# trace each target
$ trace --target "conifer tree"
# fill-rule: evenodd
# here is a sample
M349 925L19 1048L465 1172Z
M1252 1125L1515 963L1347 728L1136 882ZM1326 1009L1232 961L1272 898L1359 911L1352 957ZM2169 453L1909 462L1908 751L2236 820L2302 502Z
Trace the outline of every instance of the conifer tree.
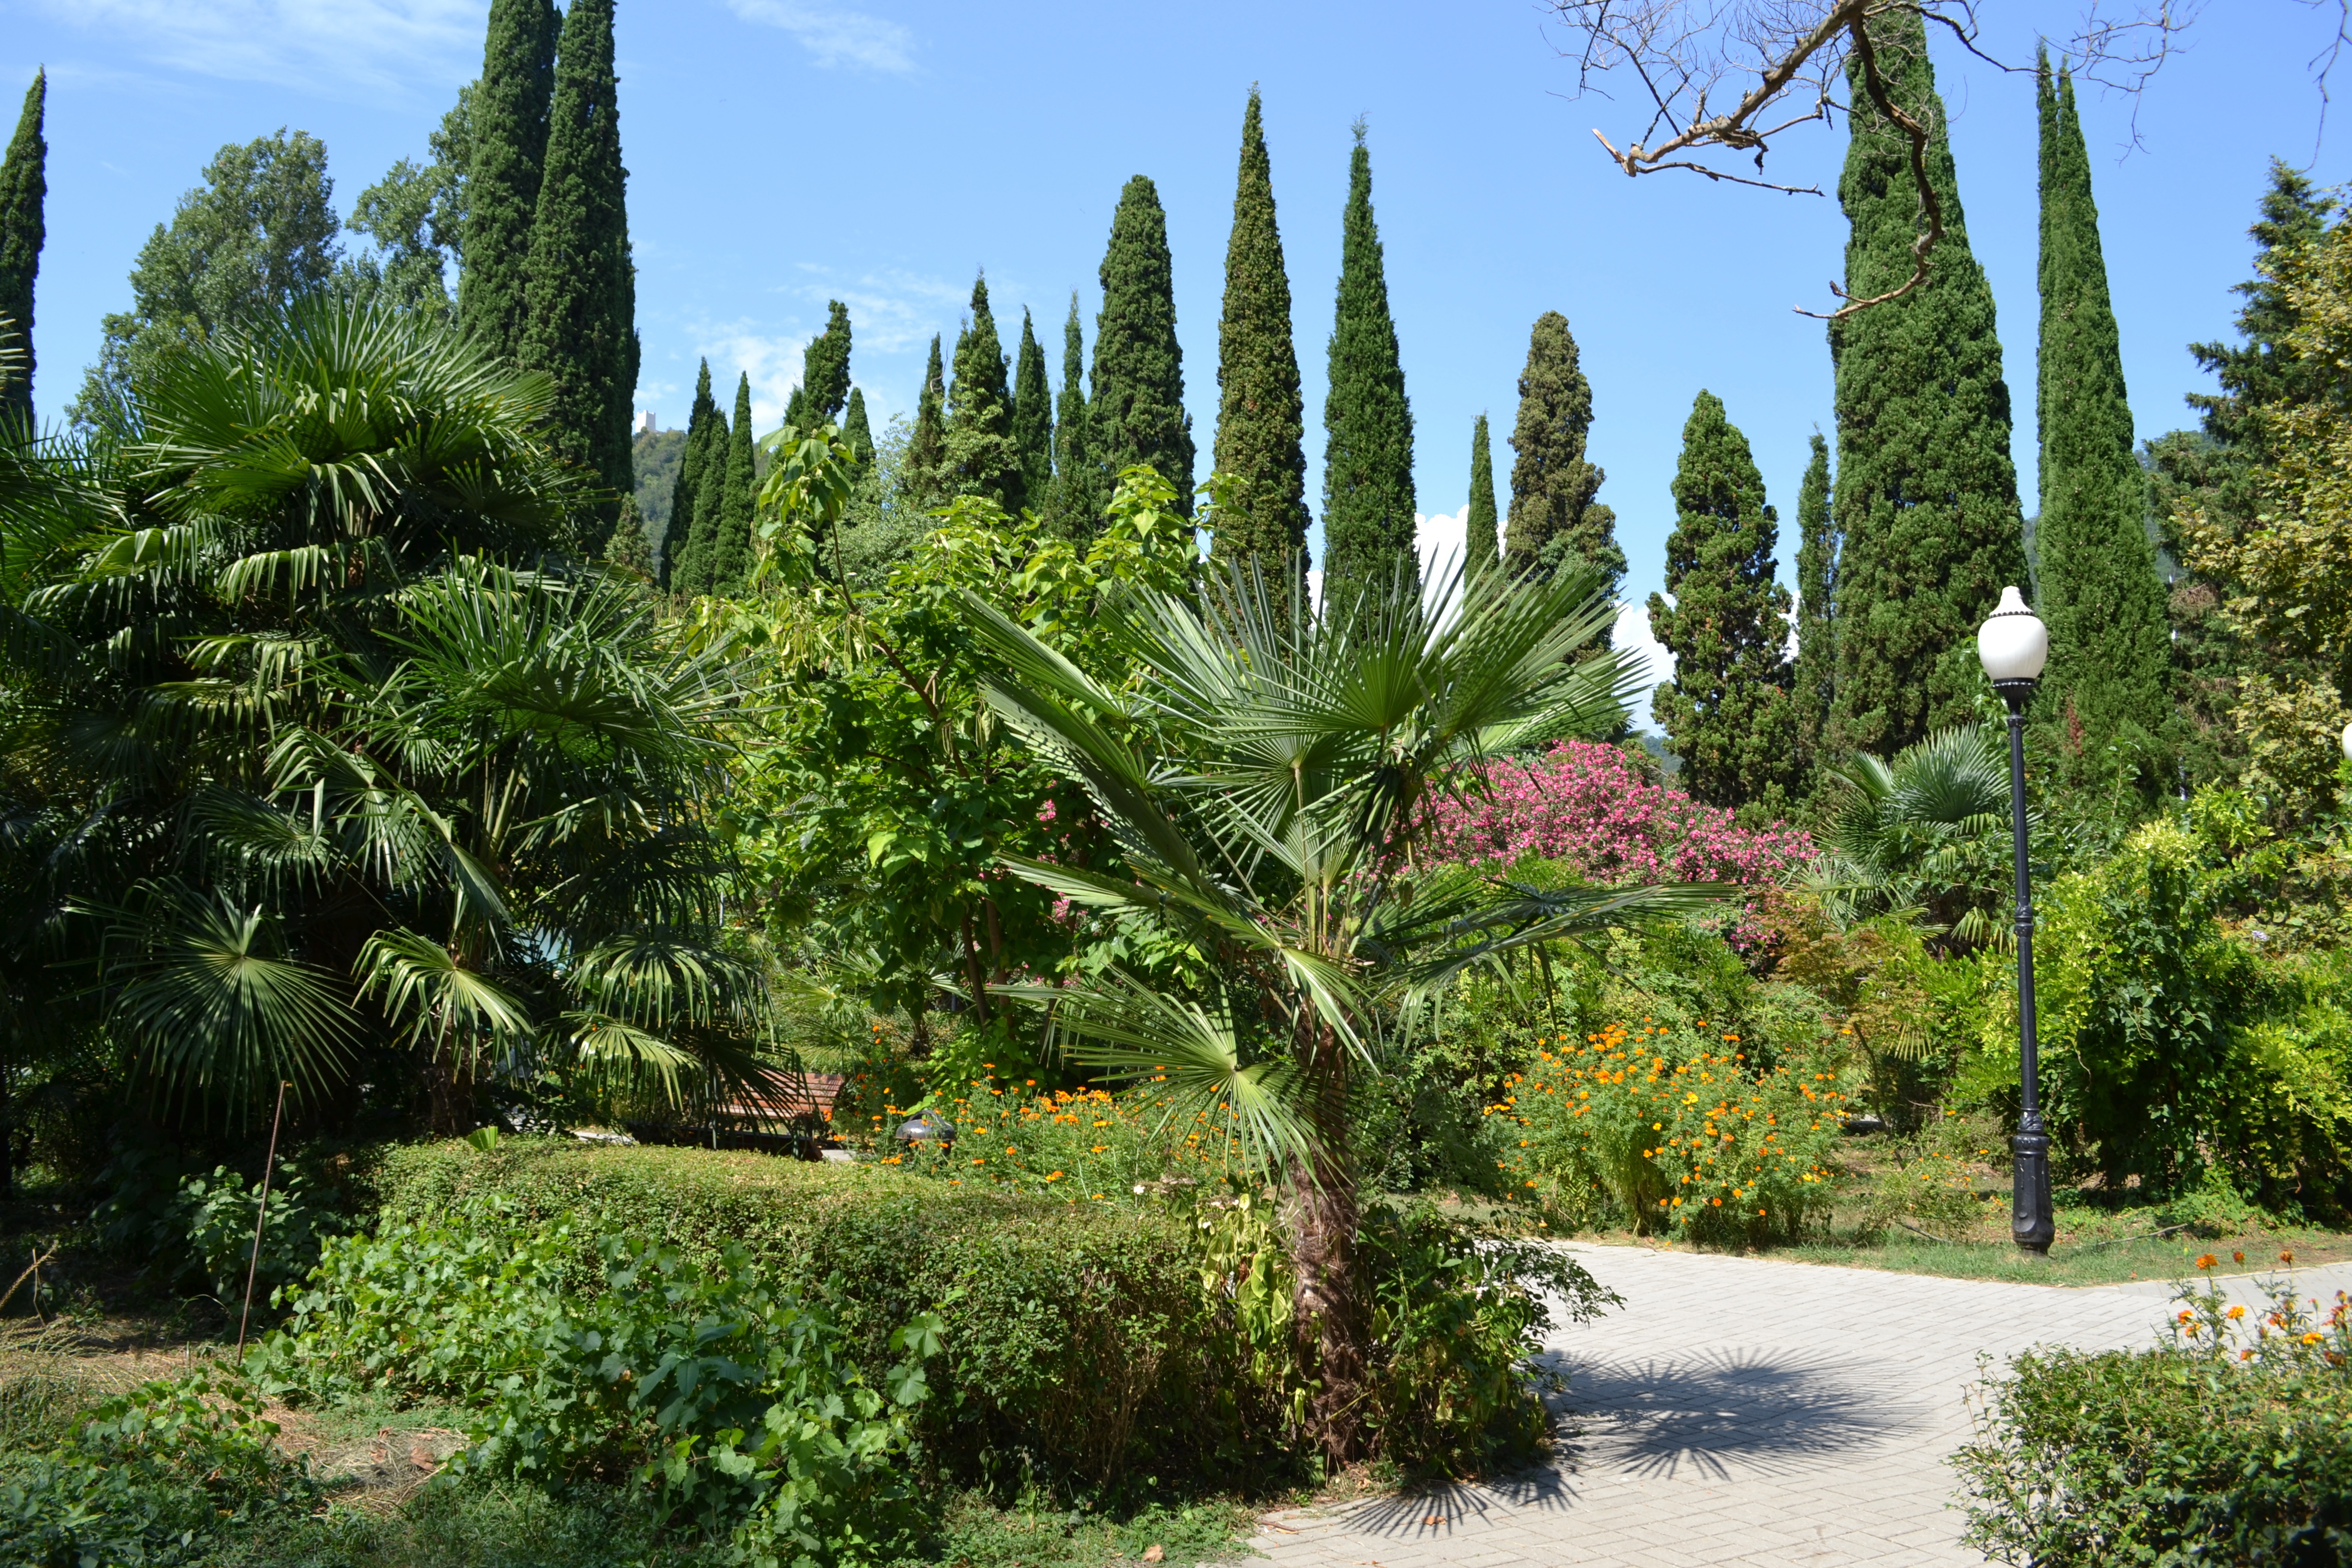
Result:
M871 469L875 456L871 428L862 389L853 388L850 392L842 426L843 437L854 452L854 465L862 473Z
M1799 503L1800 547L1797 559L1799 643L1792 689L1796 706L1801 754L1810 775L1829 762L1823 752L1834 689L1837 562L1839 547L1832 508L1828 444L1818 431L1811 437L1811 457L1801 485Z
M748 374L740 375L732 424L727 432L712 573L712 593L740 594L748 585L753 553L752 537L755 447Z
M645 528L645 520L633 495L622 499L615 525L603 553L604 563L612 572L642 581L651 581L655 568Z
M1936 729L1969 721L1982 682L1973 635L2007 584L2026 584L2022 521L2010 447L2011 408L1998 345L1993 297L1971 250L1922 20L1899 8L1872 25L1882 70L1893 74L1892 100L1926 114L1932 138L1926 160L1946 221L1927 279L1906 295L1830 323L1838 425L1835 512L1843 535L1837 582L1838 630L1832 749L1890 756ZM1856 62L1850 64L1851 142L1839 193L1851 226L1843 288L1856 300L1885 294L1912 276L1922 215L1906 133L1874 109Z
M840 421L851 387L851 355L853 333L847 308L843 301L828 300L828 322L825 330L811 342L804 352L803 379L798 390L805 400L803 429L812 429Z
M1475 420L1471 468L1471 487L1465 520L1465 578L1494 569L1498 560L1498 513L1494 480L1488 417L1483 411Z
M940 505L950 493L946 469L945 388L940 338L935 333L907 450L899 469L898 481L902 501L914 511L927 511Z
M538 211L532 225L526 330L520 357L526 367L548 372L555 384L549 438L555 451L593 472L609 490L627 494L633 488L632 407L637 372L637 343L634 322L635 279L627 226L614 60L613 0L573 0L563 23Z
M713 409L703 460L697 479L695 504L698 549L693 577L686 592L714 595L729 591L721 572L725 554L726 494L731 435L725 411Z
M1015 513L1025 504L1022 470L1012 426L1013 411L1006 361L992 313L984 277L976 279L971 301L971 315L959 337L953 363L954 380L949 390L944 447L950 494L986 497Z
M1774 581L1777 522L1746 437L1727 421L1722 402L1704 390L1695 399L1673 488L1678 522L1668 538L1665 584L1675 603L1654 593L1648 605L1653 636L1675 656L1675 678L1654 696L1653 710L1683 766L1676 782L1700 800L1728 808L1755 803L1772 810L1785 810L1799 784L1798 721L1785 653L1789 594Z
M1214 469L1235 482L1222 509L1213 547L1221 561L1263 556L1269 571L1286 557L1302 575L1307 569L1303 404L1291 321L1291 293L1286 276L1257 89L1252 86L1245 110L1219 338L1220 405L1214 448Z
M1177 490L1177 510L1189 518L1192 504L1194 447L1183 398L1181 352L1176 336L1171 264L1164 215L1152 180L1139 174L1123 189L1099 275L1104 302L1098 316L1087 411L1090 451L1108 477L1135 464L1150 464Z
M2062 68L2053 82L2045 53L2037 65L2037 95L2041 137L2040 510L2037 526L2037 608L2051 630L2051 660L2037 697L2037 710L2062 730L2062 753L2076 763L2129 725L2153 736L2168 713L2168 638L2164 590L2146 529L2148 482L2134 453L2135 442L2087 158L2070 73Z
M1515 458L1511 477L1512 497L1504 544L1511 570L1553 573L1570 560L1607 570L1613 588L1626 571L1625 556L1614 538L1612 510L1594 500L1605 472L1586 460L1593 400L1567 319L1558 311L1546 311L1533 324L1528 358L1517 384L1519 401L1511 438Z
M526 331L532 232L542 183L562 17L551 0L493 0L489 10L482 71L473 94L470 119L471 144L464 178L466 199L458 314L464 331L501 356L520 357Z
M1046 518L1048 527L1060 536L1083 542L1095 533L1108 497L1107 481L1089 438L1089 411L1084 385L1084 354L1078 297L1074 289L1066 325L1062 388L1057 405L1055 433L1055 477Z
M1344 610L1356 595L1382 594L1396 573L1417 582L1412 418L1387 293L1381 247L1370 199L1371 175L1364 123L1355 124L1349 195L1343 215L1342 251L1325 415L1323 602Z
M0 167L0 317L5 317L22 361L0 395L0 407L14 413L29 429L33 418L32 386L35 365L33 341L36 278L45 240L46 145L43 136L47 73L38 71L26 96L20 120Z
M1053 410L1045 361L1028 310L1024 306L1021 339L1017 353L1011 421L1011 431L1019 466L1024 506L1042 510L1050 501L1052 477Z
M664 584L679 593L696 593L707 588L707 563L701 564L709 546L709 520L698 528L698 487L703 468L709 459L717 412L707 358L700 363L697 385L687 425L687 437L672 493L672 503L662 548L662 574Z

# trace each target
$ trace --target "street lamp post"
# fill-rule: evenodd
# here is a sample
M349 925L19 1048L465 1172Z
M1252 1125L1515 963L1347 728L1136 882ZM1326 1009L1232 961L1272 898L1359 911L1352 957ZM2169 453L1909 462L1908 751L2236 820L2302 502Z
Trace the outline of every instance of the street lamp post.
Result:
M2012 1235L2018 1246L2031 1254L2046 1255L2054 1234L2048 1167L2049 1141L2040 1111L2032 945L2033 921L2030 883L2022 740L2025 708L2048 661L2048 630L2025 604L2016 586L2009 586L1977 637L1980 662L2008 708L2015 893L2015 927L2018 962L2021 1107L2019 1129L2011 1140L2013 1181Z

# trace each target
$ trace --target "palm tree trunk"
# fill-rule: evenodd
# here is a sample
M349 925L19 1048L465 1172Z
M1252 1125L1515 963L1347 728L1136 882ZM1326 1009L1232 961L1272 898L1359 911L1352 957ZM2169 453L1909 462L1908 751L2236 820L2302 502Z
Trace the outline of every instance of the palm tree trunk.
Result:
M1315 1107L1318 1152L1310 1167L1294 1168L1285 1196L1294 1281L1294 1331L1299 1363L1317 1383L1307 1411L1310 1431L1330 1464L1344 1467L1370 1453L1371 1435L1367 1420L1371 1390L1369 1346L1370 1307L1357 1265L1360 1215L1355 1174L1349 1149L1344 1062L1334 1064L1339 1042L1327 1038L1316 1043L1326 1066Z

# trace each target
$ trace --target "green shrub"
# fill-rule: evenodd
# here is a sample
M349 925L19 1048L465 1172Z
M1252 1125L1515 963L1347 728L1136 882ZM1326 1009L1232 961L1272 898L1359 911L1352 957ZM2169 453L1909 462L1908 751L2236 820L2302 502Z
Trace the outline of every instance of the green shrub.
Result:
M691 1149L598 1148L564 1141L512 1139L486 1152L456 1142L394 1150L377 1175L388 1226L446 1217L469 1195L500 1194L528 1218L566 1222L569 1253L556 1267L566 1289L584 1295L603 1284L596 1239L609 1236L663 1245L706 1268L738 1244L764 1279L821 1300L840 1329L849 1359L877 1378L892 1361L890 1333L927 1311L944 1319L943 1350L917 1426L928 1456L954 1477L1011 1488L1033 1479L1094 1489L1155 1476L1161 1484L1228 1483L1283 1472L1279 1415L1237 1358L1229 1314L1203 1294L1192 1219L1168 1203L1059 1201L1016 1188L956 1184L872 1163L843 1167Z
M2000 1561L2053 1568L2208 1563L2312 1564L2352 1562L2352 1320L2344 1297L2327 1319L2314 1323L2298 1311L2291 1287L2281 1287L2268 1314L2234 1310L2217 1289L2183 1297L2173 1343L2146 1352L2037 1351L2016 1359L2009 1380L1992 1386L1973 1441L1955 1458L1970 1490L1969 1542Z
M289 1463L271 1445L278 1428L261 1417L259 1399L249 1385L233 1374L207 1372L148 1384L104 1404L70 1437L44 1450L0 1456L0 1568L55 1568L68 1564L160 1568L202 1561L217 1542L286 1518L299 1518L316 1506L318 1489L300 1467Z

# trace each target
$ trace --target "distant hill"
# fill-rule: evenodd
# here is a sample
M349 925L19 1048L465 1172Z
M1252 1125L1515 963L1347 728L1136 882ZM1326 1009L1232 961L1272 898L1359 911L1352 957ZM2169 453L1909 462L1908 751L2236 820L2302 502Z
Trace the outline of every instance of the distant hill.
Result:
M633 447L635 476L635 497L653 539L658 540L667 529L679 465L682 461L686 433L682 428L636 434Z

